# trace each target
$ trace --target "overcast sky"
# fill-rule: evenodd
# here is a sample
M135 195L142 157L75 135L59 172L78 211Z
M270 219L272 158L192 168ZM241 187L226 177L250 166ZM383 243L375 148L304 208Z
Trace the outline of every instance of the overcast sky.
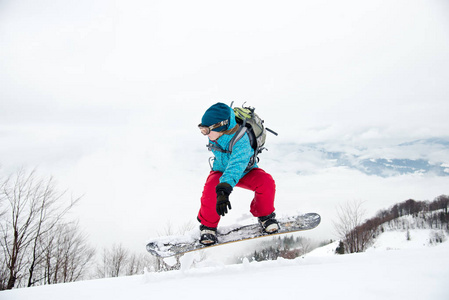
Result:
M217 101L255 106L268 125L280 133L279 137L269 137L273 145L289 143L323 143L332 148L347 151L365 150L380 157L393 146L405 142L433 137L448 138L449 86L449 2L442 0L404 1L206 1L6 1L0 1L0 163L3 173L9 174L20 167L35 168L45 176L53 175L63 188L85 195L77 211L93 239L139 244L167 219L173 218L181 223L195 217L203 182L208 170L204 139L196 129L204 110ZM330 219L336 203L356 198L370 200L387 197L370 205L375 210L407 197L434 197L444 192L448 179L437 178L403 177L384 179L359 174L352 170L321 169L309 176L295 177L281 173L291 161L281 160L267 153L267 165L277 174L278 194L299 200L284 206L278 196L278 208L320 210ZM442 162L448 158L446 151L432 152L413 148L404 153L390 152L397 156L436 157ZM327 232L331 226L329 222L322 227Z

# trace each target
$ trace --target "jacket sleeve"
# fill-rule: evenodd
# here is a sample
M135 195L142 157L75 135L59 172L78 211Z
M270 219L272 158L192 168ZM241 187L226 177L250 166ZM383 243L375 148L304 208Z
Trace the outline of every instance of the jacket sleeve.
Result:
M229 184L234 187L243 176L244 172L247 167L251 157L254 155L254 151L250 145L248 137L246 133L234 146L233 150L230 156L229 161L224 172L220 179L220 183L225 182Z

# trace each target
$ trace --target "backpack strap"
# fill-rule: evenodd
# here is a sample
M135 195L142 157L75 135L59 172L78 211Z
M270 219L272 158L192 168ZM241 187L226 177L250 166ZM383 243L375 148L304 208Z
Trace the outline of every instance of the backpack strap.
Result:
M231 153L231 151L227 150L224 149L217 144L212 142L210 142L205 146L207 147L209 151L215 150L223 153Z
M247 131L247 128L243 125L239 127L239 128L231 140L230 139L229 146L229 153L231 153L235 144L242 138Z
M236 132L232 139L230 140L229 145L229 150L226 150L221 147L217 143L209 142L206 146L210 152L212 149L223 153L232 153L233 148L236 143L242 138L247 131L247 128L245 127L240 127Z

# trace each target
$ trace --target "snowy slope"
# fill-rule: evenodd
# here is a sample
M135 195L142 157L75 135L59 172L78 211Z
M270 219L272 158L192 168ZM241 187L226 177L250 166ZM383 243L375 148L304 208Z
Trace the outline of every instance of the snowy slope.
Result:
M211 297L215 299L346 299L449 299L449 291L446 286L449 281L449 242L433 246L404 244L401 250L389 251L381 247L373 248L365 253L346 255L333 255L334 244L319 248L305 256L294 260L280 260L274 261L245 263L238 265L223 265L217 260L204 261L192 269L160 273L148 273L137 276L109 279L105 279L0 292L0 299L16 300L83 299L127 300L150 299L197 299L203 297ZM402 232L396 232L396 238L392 232L377 240L381 244L389 239L406 239Z
M439 233L440 231L429 229L415 229L407 231L389 231L385 232L379 236L371 248L366 251L381 250L390 250L413 249L420 249L425 248L431 246L436 243L434 241L435 234Z

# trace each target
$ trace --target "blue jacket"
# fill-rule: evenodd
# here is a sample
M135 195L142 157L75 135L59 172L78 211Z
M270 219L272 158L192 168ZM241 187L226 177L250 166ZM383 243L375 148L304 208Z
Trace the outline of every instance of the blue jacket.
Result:
M215 157L212 169L223 173L220 179L220 183L226 182L227 183L234 187L242 177L248 173L245 170L249 163L250 159L254 154L254 149L251 147L247 133L234 145L232 153L227 153L221 152L212 148L212 151ZM215 146L217 146L224 150L229 150L229 143L235 134L228 135L223 135L215 141L209 141ZM230 129L234 128L237 124L235 120L235 114L231 108L231 114L229 127ZM257 167L256 163L251 169Z

